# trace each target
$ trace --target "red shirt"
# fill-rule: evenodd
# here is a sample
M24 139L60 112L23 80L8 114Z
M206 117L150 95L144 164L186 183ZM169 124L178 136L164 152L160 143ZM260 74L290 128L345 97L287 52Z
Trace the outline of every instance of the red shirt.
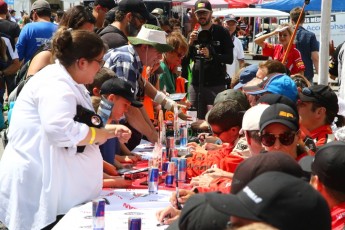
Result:
M293 45L287 57L287 62L285 66L289 69L291 74L293 75L305 70L305 67L300 53L295 47L295 45ZM282 61L285 54L285 52L282 45L280 44L273 44L265 42L264 41L263 55L271 57L274 60Z
M332 230L343 230L345 226L345 202L344 202L340 204L336 206L334 206L331 210L332 226Z
M216 150L211 150L204 153L194 152L192 157L187 158L187 177L190 178L198 176L203 172L208 169L213 165L217 165L221 169L230 172L234 172L238 164L243 161L244 158L242 156L231 154L234 147L229 147L224 145L223 148Z

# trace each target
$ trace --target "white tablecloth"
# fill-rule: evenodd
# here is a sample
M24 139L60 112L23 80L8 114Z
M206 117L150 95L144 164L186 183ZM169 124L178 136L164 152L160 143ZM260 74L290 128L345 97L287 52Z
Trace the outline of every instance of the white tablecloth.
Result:
M108 189L102 191L100 198L105 197L111 203L105 206L105 230L128 230L128 217L141 217L142 221L142 230L161 229L167 228L167 226L163 226L157 227L158 222L155 216L156 211L170 205L169 201L172 191L159 190L157 195L148 195L148 190L134 189L119 189L109 190ZM53 229L56 230L67 230L82 229L92 229L92 201L85 204L71 209Z

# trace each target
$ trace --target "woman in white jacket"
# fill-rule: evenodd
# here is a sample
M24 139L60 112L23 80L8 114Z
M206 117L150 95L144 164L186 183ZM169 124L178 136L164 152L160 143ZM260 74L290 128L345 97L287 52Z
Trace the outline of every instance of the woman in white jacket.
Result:
M0 163L0 220L10 229L34 229L51 228L58 217L66 213L72 207L97 197L102 188L102 158L97 144L101 144L109 138L118 137L126 142L132 133L125 127L112 125L105 128L94 128L74 120L77 110L77 105L93 111L90 97L84 85L92 83L95 75L103 65L103 56L105 49L103 42L97 35L90 31L60 28L53 37L52 48L53 56L57 59L55 63L47 66L32 77L24 87L14 106L8 136L9 140ZM77 146L86 146L82 152L77 151Z

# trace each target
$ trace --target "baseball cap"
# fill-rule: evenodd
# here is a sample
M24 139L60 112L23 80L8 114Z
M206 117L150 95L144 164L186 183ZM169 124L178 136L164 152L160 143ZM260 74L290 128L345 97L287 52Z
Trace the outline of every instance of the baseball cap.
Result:
M257 102L259 104L265 104L272 105L278 103L284 104L289 106L295 110L295 111L299 111L297 109L296 103L295 103L290 99L285 96L277 94L266 94L262 96L261 96Z
M229 100L234 100L239 102L244 108L244 110L247 110L250 106L248 101L247 98L244 93L238 90L231 89L227 89L217 94L217 95L214 101L214 105L216 105L218 103L223 102Z
M277 151L273 151L271 152L261 153L246 159L239 164L236 169L233 178L231 186L231 193L236 194L242 189L252 180L256 177L266 172L271 171L277 171L286 173L301 179L303 175L303 171L300 165L289 155L283 152Z
M197 194L190 197L185 204L182 210L180 217L177 221L178 227L176 223L166 229L169 230L180 229L189 230L198 230L221 229L225 229L228 221L229 221L229 216L223 213L216 210L209 202L205 194Z
M152 46L156 49L161 53L171 51L175 48L167 44L166 39L166 34L160 27L148 24L144 24L136 37L128 37L128 41L129 40L131 44L136 45L140 44L144 44Z
M156 8L150 13L154 15L160 16L164 13L163 9L159 8Z
M270 106L266 104L258 104L248 109L244 114L242 122L242 130L248 131L252 131L259 130L259 124L262 113Z
M297 112L289 106L284 104L278 103L276 104L270 105L262 114L260 120L259 127L260 125L260 132L261 132L269 125L273 123L278 123L282 124L286 126L294 131L298 131L299 129L299 116Z
M4 0L0 0L0 14L7 14L8 10L8 6L6 2Z
M146 6L142 0L121 0L118 4L118 10L125 12L133 12L138 13L147 20L154 19L156 18L151 14L149 12L146 7Z
M265 222L281 230L298 230L309 229L318 230L331 229L331 220L329 207L325 199L308 183L299 178L282 172L265 172L255 178L250 182L240 191L236 195L230 194L209 193L205 195L214 208L225 214L239 217L260 222Z
M47 1L43 0L37 0L32 4L31 9L32 10L43 9L43 8L47 9L51 9L50 5Z
M297 87L294 81L288 75L282 74L273 74L265 77L259 84L252 86L244 86L243 89L247 94L255 95L264 93L269 92L273 94L278 94L283 95L289 98L296 103L298 94Z
M94 5L99 5L103 7L108 9L109 10L115 7L116 5L115 1L113 0L95 0L94 3Z
M309 161L309 165L304 161L305 165L302 166L305 171L308 171L308 166L313 174L317 175L320 181L326 186L330 188L340 192L345 193L345 143L341 141L334 141L326 144L319 149L316 153L314 157L307 158Z
M115 7L111 9L106 13L105 18L109 23L113 23L115 20L115 14L117 10L117 7Z
M233 21L237 22L236 17L234 15L230 14L228 16L227 14L224 18L225 23L226 22L229 21Z
M258 66L257 64L253 64L244 68L242 72L240 74L239 78L239 82L235 87L234 85L234 89L238 89L244 86L245 86L245 84L252 80L252 79L256 77L256 74L258 70Z
M131 102L131 105L135 107L142 107L142 103L139 103L141 102L135 100L135 90L131 84L123 79L119 78L111 78L103 83L100 89L100 94L114 94L122 97L126 99Z
M199 0L195 2L195 13L199 11L207 11L211 12L212 11L212 7L210 2L206 0Z
M335 93L329 86L325 85L313 85L307 88L303 88L299 95L300 100L304 102L315 102L321 105L327 109L327 111L334 112L332 113L337 114L339 110L338 99L337 95Z

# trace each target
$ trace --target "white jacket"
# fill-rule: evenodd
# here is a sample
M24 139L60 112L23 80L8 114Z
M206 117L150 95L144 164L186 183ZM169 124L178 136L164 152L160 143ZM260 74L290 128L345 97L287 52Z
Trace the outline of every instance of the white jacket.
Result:
M77 104L92 110L91 100L84 85L77 84L62 65L58 63L47 66L30 79L23 89L14 106L8 135L9 140L0 163L0 219L10 230L40 229L55 221L55 217L60 214L65 214L71 208L77 205L90 200L98 196L102 188L102 159L98 146L94 145L87 145L83 153L76 153L76 145L87 136L89 128L86 124L76 123L73 119L76 113Z

